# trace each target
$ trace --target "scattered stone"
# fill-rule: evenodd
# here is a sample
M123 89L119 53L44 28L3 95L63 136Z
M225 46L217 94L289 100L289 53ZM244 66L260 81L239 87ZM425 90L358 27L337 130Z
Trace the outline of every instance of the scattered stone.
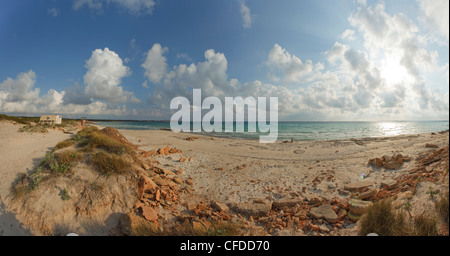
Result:
M425 143L425 147L428 148L438 148L439 146L435 144L431 144L427 143L426 145Z
M351 199L349 205L350 212L351 212L356 215L362 215L365 213L366 213L368 207L372 205L372 202L368 201L364 201L357 199Z
M385 169L394 170L399 169L401 165L401 164L396 161L390 161L386 163L385 162L384 167Z
M223 203L215 201L216 200L212 200L211 203L210 202L212 208L220 212L225 212L229 211L229 207Z
M383 180L385 181L381 181L380 188L385 188L390 189L394 188L397 183L397 181L393 180Z
M368 191L364 192L357 197L361 200L366 200L373 197L377 192L377 191L373 189L369 189Z
M142 213L145 219L149 221L154 221L158 219L158 215L157 213L152 207L148 206L142 206L141 209L142 209Z
M185 182L189 185L193 185L193 182L191 178L188 179L187 178Z
M319 231L327 233L331 232L330 231L330 229L326 226L328 225L323 224L319 227Z
M179 160L179 162L184 162L185 160L184 156L183 158L182 156Z
M268 216L269 213L272 207L272 203L264 204L243 203L232 203L229 205L231 210L235 211L236 213L241 214L247 217L253 216L254 218L257 217L261 217Z
M183 182L183 180L181 178L175 177L172 179L175 183L180 184L184 183Z
M148 170L151 169L151 166L144 162L143 164L142 162L142 166L144 170Z
M338 217L334 211L333 210L331 205L330 204L326 204L318 207L312 208L310 212L311 216L312 216L317 219L324 219L328 221L330 223L334 223L337 221Z
M358 192L363 189L368 187L372 186L373 182L371 181L365 180L363 181L357 182L344 185L344 189L354 192Z
M302 202L303 201L299 198L284 198L273 202L272 205L272 207L282 210L289 208L295 207L296 205L300 205Z

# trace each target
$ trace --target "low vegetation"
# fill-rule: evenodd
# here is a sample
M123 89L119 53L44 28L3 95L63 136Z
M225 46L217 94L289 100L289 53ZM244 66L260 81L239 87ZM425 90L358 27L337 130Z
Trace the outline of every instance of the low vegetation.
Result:
M131 152L129 145L111 137L94 127L87 127L80 131L72 138L59 142L51 152L47 153L45 157L35 168L34 172L28 175L24 174L20 175L11 190L15 196L21 196L26 192L34 190L39 187L41 183L55 175L65 175L72 170L77 163L84 161L92 166L102 174L109 175L125 173L131 166L130 156Z
M449 224L449 192L447 191L443 197L438 201L436 203L436 209L440 217L448 224Z
M395 210L392 206L392 201L389 199L385 199L374 203L375 204L369 207L366 214L361 218L361 232L364 236L370 233L375 233L381 236L435 236L438 234L437 229L437 220L436 216L423 214L408 218L406 214L401 210ZM445 207L444 202L443 205L438 207ZM448 204L447 206L447 213L448 211Z
M118 174L126 172L129 167L131 166L129 161L120 156L102 151L93 154L90 159L90 163L99 171L104 174L110 175L113 174Z

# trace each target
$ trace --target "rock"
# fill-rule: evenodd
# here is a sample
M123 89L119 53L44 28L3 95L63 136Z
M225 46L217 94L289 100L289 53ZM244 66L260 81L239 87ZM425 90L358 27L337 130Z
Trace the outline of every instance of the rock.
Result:
M384 162L390 162L392 159L390 156L384 155L382 158Z
M394 188L397 183L397 181L395 180L389 180L391 179L387 180L381 181L380 188L385 188L390 189Z
M305 198L307 200L309 205L311 206L315 206L320 204L321 202L322 204L322 199L318 197L310 195L306 195Z
M142 213L145 219L149 221L154 221L158 219L158 215L157 213L152 207L148 206L142 206L141 209L142 209Z
M142 176L139 182L139 187L140 199L142 199L144 195L144 193L153 193L156 191L157 185L153 180L145 176Z
M373 189L369 189L368 191L364 192L357 197L361 200L365 200L373 197L377 192L377 191Z
M338 220L340 220L344 218L347 214L347 211L344 209L339 209L339 211L337 215L338 215Z
M229 211L229 207L223 203L215 201L216 200L212 200L211 203L210 202L212 208L220 212L225 212Z
M354 192L357 192L365 188L372 186L373 182L368 180L363 180L365 181L356 182L345 185L344 184L344 189Z
M328 221L330 223L334 223L337 221L338 217L334 211L333 210L331 205L330 204L326 204L318 207L312 208L310 212L310 215L317 219L324 219Z
M176 175L175 173L168 169L160 167L155 167L157 173L168 175Z
M157 185L162 186L168 186L172 188L176 186L176 185L173 181L166 179L163 178L158 175L155 176L151 178L153 179L153 180Z
M121 231L125 234L130 236L135 235L139 235L137 234L136 233L136 229L140 227L144 226L155 232L159 230L157 226L154 222L150 222L141 217L138 216L133 213L129 212L131 213L124 214L120 217L118 226Z
M331 232L330 231L330 230L327 226L326 224L323 224L319 227L319 231L327 233Z
M350 212L357 215L362 215L365 213L366 213L368 207L372 205L372 202L368 201L364 201L357 199L351 199L349 205Z
M179 162L184 162L185 160L185 158L184 157L180 157Z
M254 217L262 217L267 216L272 207L272 203L264 204L243 203L232 203L229 205L231 210L235 211L235 212L247 217L253 216Z
M144 162L143 164L142 162L142 166L144 170L148 170L152 167L151 166Z
M401 164L394 160L392 161L387 162L384 164L384 168L392 170L395 170L400 168Z
M185 182L189 185L193 185L193 182L191 178L188 179L187 178Z
M439 146L435 144L431 144L427 143L426 145L425 143L425 147L428 148L438 148Z
M172 179L175 183L180 184L184 183L183 182L183 180L181 178L175 177Z
M361 217L360 215L355 214L351 212L348 212L347 215L349 218L350 219L353 221L357 222Z
M300 205L302 202L303 201L299 198L284 198L273 202L272 205L272 207L282 210L289 208L295 207L298 203Z

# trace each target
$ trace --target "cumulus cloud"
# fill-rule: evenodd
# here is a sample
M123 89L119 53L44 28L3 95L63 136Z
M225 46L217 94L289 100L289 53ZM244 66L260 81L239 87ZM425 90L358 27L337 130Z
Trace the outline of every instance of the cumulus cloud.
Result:
M86 63L87 72L84 77L84 82L86 86L84 93L89 97L110 102L132 102L139 103L140 101L136 98L132 92L126 91L120 86L121 79L130 74L130 71L128 67L124 65L122 60L117 53L106 48L104 50L96 49Z
M275 81L279 81L278 77L276 76L274 72L281 72L283 76L287 82L298 82L303 76L312 72L313 70L313 65L311 60L308 60L304 63L301 59L294 55L292 55L279 45L275 44L269 52L267 61L266 62L267 66L271 69L271 73L267 74Z
M75 10L79 10L81 8L86 5L90 9L98 12L102 11L104 3L108 4L112 2L118 6L123 8L127 10L133 14L151 14L155 5L155 0L74 0L72 5Z
M155 43L151 49L147 53L145 62L141 65L145 70L145 75L147 79L153 83L159 83L167 71L167 67L166 58L162 55L169 50L166 46L163 48L159 43Z
M14 102L34 100L39 97L39 88L33 89L36 78L35 72L31 70L27 71L29 72L21 73L17 75L16 79L8 78L0 84L0 89L6 96L3 100L7 102Z

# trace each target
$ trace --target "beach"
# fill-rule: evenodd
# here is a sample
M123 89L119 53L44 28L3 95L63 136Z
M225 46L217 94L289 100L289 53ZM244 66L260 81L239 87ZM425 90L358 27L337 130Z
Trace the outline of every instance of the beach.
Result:
M448 145L449 141L448 132L433 135L429 133L425 134L403 135L392 137L326 141L298 141L283 143L279 141L272 144L261 144L256 140L220 138L192 134L174 133L167 131L152 131L118 130L141 149L148 150L166 147L167 145L181 149L183 153L157 157L161 164L184 170L182 175L186 178L193 177L195 190L200 194L212 199L227 202L250 202L256 198L268 198L275 200L293 193L299 193L330 198L339 195L339 191L343 190L345 184L361 181L362 174L369 175L367 179L372 181L379 186L383 180L396 178L415 165L414 161L405 163L400 170L382 170L376 171L367 164L369 159L386 155L400 154L414 158L433 149L426 148L424 144ZM313 187L314 180L318 177L332 175L332 181L323 181ZM192 157L192 162L178 162L181 157ZM186 140L193 137L198 139ZM303 192L304 187L308 188Z
M339 202L343 202L370 190L375 193L382 190L384 185L410 174L424 156L444 147L448 150L449 138L448 131L377 138L364 138L344 140L280 141L270 144L261 144L256 140L214 137L189 133L176 133L165 130L117 130L130 142L136 146L135 152L141 154L168 147L179 149L176 153L151 155L151 163L158 167L172 170L182 182L178 186L180 191L189 191L180 195L182 204L177 208L177 212L184 211L184 206L189 208L202 202L218 202L239 210L246 219L252 221L254 216L244 216L246 211L232 205L257 205L261 202L270 204L266 214L287 214L270 208L287 200L296 200L296 205L309 201L308 211L312 209L312 202L317 199L323 204L330 205ZM72 136L59 130L51 130L47 133L35 133L31 134L18 132L20 125L0 121L0 139L2 143L0 150L0 193L2 197L2 211L0 217L0 225L3 235L31 235L21 226L26 220L17 201L10 210L12 197L10 193L11 186L20 174L30 172L58 142L69 138ZM443 164L447 166L446 177L441 163L431 166L444 174L444 178L435 184L425 181L418 185L418 192L412 200L421 201L413 207L412 212L422 212L431 206L418 199L426 196L423 188L431 186L442 191L448 191L448 158ZM319 227L313 234L342 235L356 235L355 225L344 225L345 229L338 229L334 222L318 221L308 213L306 220L311 219L311 225ZM400 155L405 159L397 169L380 168L369 165L369 159ZM57 209L65 205L56 202L50 198L39 198L45 206L46 214L51 215L50 209ZM270 228L271 235L282 235L283 224L278 228ZM135 203L132 202L121 205L123 210ZM371 185L364 185L353 190L352 186L363 183ZM108 231L104 229L99 235L107 235ZM72 198L79 192L71 190ZM298 217L293 217L292 221L299 222ZM126 182L133 182L132 178L126 178ZM259 218L257 223L261 223L264 218ZM305 234L300 229L297 234Z

